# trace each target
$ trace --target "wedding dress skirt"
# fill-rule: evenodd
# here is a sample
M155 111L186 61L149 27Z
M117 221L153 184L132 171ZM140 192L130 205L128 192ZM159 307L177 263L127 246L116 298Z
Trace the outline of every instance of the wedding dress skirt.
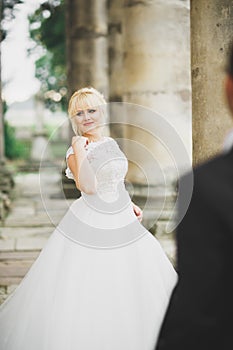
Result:
M150 350L154 349L163 318L177 277L176 273L155 237L139 222L134 213L129 195L119 178L123 178L127 169L124 154L121 159L114 158L114 163L108 162L105 168L101 170L100 178L117 178L118 198L112 188L102 185L98 194L90 195L83 193L79 199L75 200L59 224L51 235L42 251L22 281L12 294L0 307L0 350L7 350ZM88 151L90 163L99 158L96 144L89 147ZM101 155L105 149L117 148L121 152L114 139L112 144L107 142L102 143ZM112 168L118 163L118 172Z

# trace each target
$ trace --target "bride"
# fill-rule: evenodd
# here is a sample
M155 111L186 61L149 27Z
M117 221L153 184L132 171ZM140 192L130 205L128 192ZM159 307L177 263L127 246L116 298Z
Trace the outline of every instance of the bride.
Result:
M128 167L127 159L115 140L102 134L103 124L106 117L106 103L102 95L93 88L83 88L74 93L69 102L69 114L75 134L66 155L67 163L66 175L74 180L82 196L74 201L65 215L50 237L39 256L17 288L0 307L0 350L131 350L154 350L162 321L177 277L176 273L155 237L141 224L142 212L131 200L124 184L124 180Z

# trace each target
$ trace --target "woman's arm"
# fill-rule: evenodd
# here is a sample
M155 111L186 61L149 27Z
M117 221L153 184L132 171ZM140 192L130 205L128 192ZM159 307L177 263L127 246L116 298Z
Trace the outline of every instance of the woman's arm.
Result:
M67 161L69 167L74 177L75 182L76 186L79 190L88 194L92 194L96 193L97 181L95 175L91 166L86 156L86 151L84 147L87 144L88 140L86 137L80 136L76 136L72 138L72 146L75 154L70 155Z
M132 202L134 212L140 222L142 221L143 213L141 209L134 203Z

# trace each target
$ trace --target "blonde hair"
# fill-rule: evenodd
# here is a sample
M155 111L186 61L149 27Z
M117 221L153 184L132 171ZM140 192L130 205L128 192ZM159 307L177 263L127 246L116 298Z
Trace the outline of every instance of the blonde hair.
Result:
M70 118L73 130L77 135L78 131L77 126L76 124L73 117L77 115L78 110L83 110L89 108L94 108L99 107L100 111L104 119L106 116L106 107L107 103L103 95L98 91L92 87L84 87L74 92L70 99L68 107L68 111L69 117Z

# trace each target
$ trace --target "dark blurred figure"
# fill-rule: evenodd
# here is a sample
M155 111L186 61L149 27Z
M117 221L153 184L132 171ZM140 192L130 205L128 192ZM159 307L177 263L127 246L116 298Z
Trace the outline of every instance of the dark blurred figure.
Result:
M179 281L173 292L167 312L162 326L156 350L233 350L233 344L233 142L229 150L198 167L194 171L194 187L191 202L185 217L177 229L177 245L178 249L177 264L179 276ZM231 44L228 61L225 91L229 107L233 116L233 45ZM180 180L188 183L188 174ZM181 193L180 212L182 208L182 198L186 195Z

